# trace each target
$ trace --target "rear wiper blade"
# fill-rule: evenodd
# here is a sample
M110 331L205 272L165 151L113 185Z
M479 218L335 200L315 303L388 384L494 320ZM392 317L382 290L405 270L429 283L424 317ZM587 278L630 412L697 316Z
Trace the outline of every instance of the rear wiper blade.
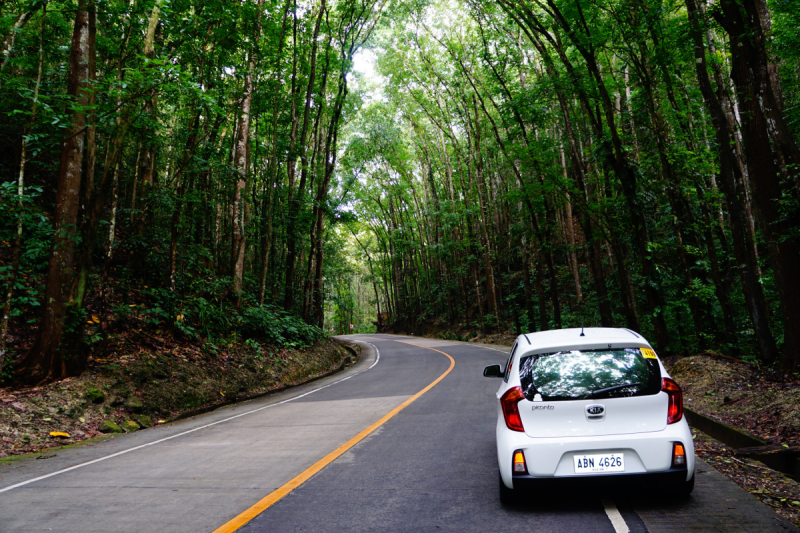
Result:
M626 384L614 386L596 390L589 393L589 397L595 397L601 394L611 392L622 389L633 387L641 387L641 383L629 383L631 384Z

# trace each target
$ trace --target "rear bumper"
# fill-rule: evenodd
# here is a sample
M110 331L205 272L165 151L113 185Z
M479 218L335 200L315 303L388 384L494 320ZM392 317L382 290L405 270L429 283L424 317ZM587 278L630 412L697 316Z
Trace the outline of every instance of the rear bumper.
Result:
M657 483L672 483L674 478L679 483L688 481L694 473L695 461L692 434L684 418L677 423L668 425L663 431L617 435L557 438L531 438L524 433L508 430L500 419L497 429L498 464L504 484L509 488L517 486L517 478L522 483L535 484L542 481L574 480L595 483L599 480L606 480L610 483L629 483L639 480ZM582 475L575 475L573 458L577 454L601 452L625 453L625 472ZM521 450L526 458L527 474L521 476L512 474L512 458L515 450ZM686 467L678 469L672 467L673 444L677 442L682 443L686 450Z
M557 477L535 477L527 474L523 475L516 474L512 477L514 489L537 491L542 489L553 490L572 490L585 487L591 488L661 490L679 487L686 483L688 471L686 468L673 468L662 472L652 473L623 473L583 476Z

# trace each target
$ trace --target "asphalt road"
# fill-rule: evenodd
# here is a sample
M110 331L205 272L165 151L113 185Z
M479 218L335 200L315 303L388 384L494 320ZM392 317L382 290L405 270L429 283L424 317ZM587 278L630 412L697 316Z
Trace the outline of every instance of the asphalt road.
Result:
M57 453L55 457L0 466L0 532L67 531L72 532L117 531L190 532L233 531L236 526L243 532L477 531L597 532L650 531L799 532L793 526L704 463L699 464L696 490L690 500L673 502L654 494L631 494L590 487L531 496L527 503L505 508L499 503L494 431L497 381L481 377L483 366L504 361L505 349L463 343L384 335L352 336L366 345L361 360L345 372L276 395L222 409L184 421Z

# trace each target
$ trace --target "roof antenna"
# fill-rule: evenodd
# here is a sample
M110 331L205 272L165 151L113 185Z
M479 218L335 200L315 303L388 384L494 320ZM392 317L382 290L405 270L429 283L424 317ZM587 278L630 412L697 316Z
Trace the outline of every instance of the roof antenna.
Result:
M585 336L584 329L584 317L582 317L582 325L581 329L582 329L580 336Z

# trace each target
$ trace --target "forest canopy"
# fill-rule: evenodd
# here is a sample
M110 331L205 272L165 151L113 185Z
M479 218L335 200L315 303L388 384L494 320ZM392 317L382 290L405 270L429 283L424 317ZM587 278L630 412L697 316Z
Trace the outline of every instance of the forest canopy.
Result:
M798 6L796 2L598 0L442 1L413 12L406 20L376 34L372 44L383 83L383 97L363 107L353 129L359 133L343 165L369 173L356 190L358 218L373 235L372 271L383 289L384 307L410 331L432 321L465 329L531 331L586 325L625 327L645 334L662 353L694 354L709 349L796 371L800 362L798 290L798 176Z
M0 203L0 272L4 281L0 365L5 378L34 384L81 372L91 352L109 341L136 308L152 328L186 338L259 337L270 342L310 343L327 333L370 327L364 314L380 313L396 331L532 331L580 325L626 327L646 335L662 354L716 351L797 372L800 365L800 154L800 7L795 0L455 0L404 2L389 0L10 0L0 5ZM375 57L373 78L353 72L354 56Z

